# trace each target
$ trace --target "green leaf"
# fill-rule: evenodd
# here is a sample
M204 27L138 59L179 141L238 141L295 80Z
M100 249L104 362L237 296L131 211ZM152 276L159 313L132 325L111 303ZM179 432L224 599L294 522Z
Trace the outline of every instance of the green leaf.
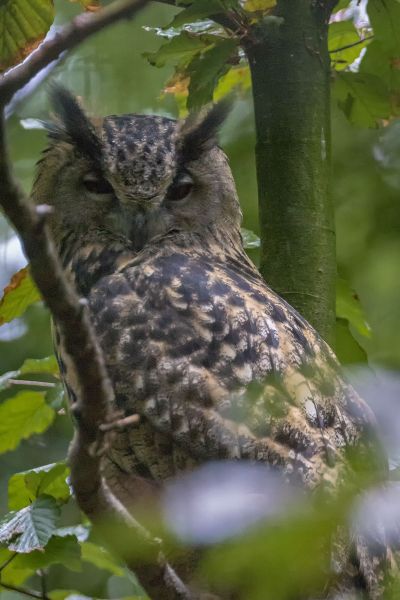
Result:
M61 537L53 534L43 550L36 550L28 554L24 554L20 555L15 559L17 567L22 569L29 568L34 571L45 568L52 564L61 564L65 567L73 571L82 571L81 554L81 547L75 536L71 535Z
M213 93L219 79L223 75L230 69L229 60L237 50L237 45L235 40L229 39L224 39L202 54L195 56L187 68L187 72L190 76L189 93L187 104L188 109L196 109L213 100Z
M183 59L189 60L197 53L204 49L211 42L206 43L205 36L197 36L183 30L179 35L174 37L164 44L155 52L152 53L148 52L142 54L153 66L162 67L168 62L172 61L179 62Z
M197 21L225 11L224 7L221 0L195 0L195 1L176 15L175 16L172 21L165 29L171 27L180 27L185 24Z
M54 9L52 0L3 0L0 4L0 71L1 71L21 61L36 48L49 29L54 19Z
M384 83L378 76L366 73L340 72L337 75L333 89L333 95L337 100L340 107L351 122L357 125L367 127L374 127L380 119L387 119L390 114L390 103L387 88Z
M8 549L20 553L28 553L34 550L43 549L56 529L56 524L60 515L60 510L55 500L50 497L42 496L36 500L33 504L17 512L12 512L5 516L0 523L0 543L7 544Z
M368 42L367 40L360 44L361 39L352 21L333 22L329 27L328 47L333 65L336 70L340 70L344 69L354 62L355 59L358 58L362 50Z
M40 300L40 295L33 281L30 276L28 268L25 267L13 275L9 284L5 287L3 295L0 301L0 325L11 321L15 318L21 316L31 304Z
M260 239L253 231L243 228L241 228L241 232L243 243L244 248L247 249L259 248L260 246Z
M45 401L45 396L43 393L27 391L21 392L15 396L3 402L0 406L0 453L12 450L17 447L22 440L27 438L34 434L42 433L49 427L53 420L55 415L54 410L47 405Z
M371 337L371 331L366 319L359 300L356 294L350 287L347 281L341 278L338 278L336 284L336 311L337 317L348 320L351 325L362 335L366 337Z
M26 506L41 495L45 494L65 503L70 497L70 489L65 480L69 474L69 468L64 462L46 465L27 471L14 474L9 480L8 489L9 510L17 510Z
M90 563L101 569L106 570L118 576L123 576L124 572L122 567L120 565L107 550L91 542L84 542L81 544L82 556L82 560Z

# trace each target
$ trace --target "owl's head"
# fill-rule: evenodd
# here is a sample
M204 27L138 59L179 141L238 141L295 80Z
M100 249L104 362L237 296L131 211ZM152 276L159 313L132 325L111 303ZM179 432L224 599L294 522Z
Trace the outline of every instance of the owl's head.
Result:
M57 119L55 123L47 125L51 143L39 165L39 169L32 195L36 203L53 205L55 209L50 223L58 244L72 231L90 237L103 230L129 237L136 249L140 249L150 239L171 229L199 231L212 227L226 231L239 232L241 214L234 182L226 156L217 144L217 133L229 110L228 102L217 104L204 114L190 115L186 120L178 121L158 116L127 114L90 121L72 94L57 86L52 92L52 102Z

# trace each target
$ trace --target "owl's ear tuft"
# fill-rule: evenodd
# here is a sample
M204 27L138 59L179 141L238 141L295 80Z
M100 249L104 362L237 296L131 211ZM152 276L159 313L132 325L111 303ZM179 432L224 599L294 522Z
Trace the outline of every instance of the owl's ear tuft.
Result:
M198 159L202 154L210 149L218 143L218 133L220 128L226 119L232 107L232 99L228 96L216 104L205 114L190 114L184 122L181 132L182 137L181 154L183 162L189 162Z
M50 100L58 122L50 123L45 124L49 138L70 142L76 147L78 151L86 155L91 159L95 161L101 161L101 143L90 120L88 118L76 99L67 89L57 84L52 84L50 91Z

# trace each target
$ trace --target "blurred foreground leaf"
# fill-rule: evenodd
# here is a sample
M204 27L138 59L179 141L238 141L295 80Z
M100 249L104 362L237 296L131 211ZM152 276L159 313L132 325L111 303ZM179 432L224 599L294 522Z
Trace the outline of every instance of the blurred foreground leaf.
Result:
M3 0L0 4L0 72L11 66L21 61L37 47L48 31L54 19L54 9L52 0Z
M90 563L101 569L107 570L117 576L123 576L124 572L121 566L107 550L91 542L83 542L81 546L82 550L82 560Z
M41 433L47 429L54 419L55 411L46 404L44 393L27 391L22 392L11 398L4 401L0 406L0 454L16 448L22 440L27 438L34 434Z
M31 304L41 299L39 292L30 276L28 268L25 267L13 275L9 283L4 289L3 296L0 301L0 325L11 321L15 318L21 316Z
M34 550L43 549L56 529L56 524L60 514L60 510L55 499L47 496L42 496L29 506L17 512L12 512L6 515L0 523L0 543L7 544L9 550L21 553L29 553Z
M70 496L70 489L66 481L69 471L68 466L63 462L46 465L27 471L15 474L10 478L8 486L8 501L10 510L17 510L26 506L38 498L38 496L45 494L63 502L67 501Z

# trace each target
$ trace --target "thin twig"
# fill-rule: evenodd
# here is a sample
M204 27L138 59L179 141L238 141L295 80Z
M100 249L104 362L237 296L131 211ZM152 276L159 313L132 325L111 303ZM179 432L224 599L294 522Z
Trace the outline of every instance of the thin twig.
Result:
M0 565L0 573L5 568L14 560L18 553L16 552L12 554L5 562Z
M32 386L37 387L52 388L56 387L57 384L49 382L37 381L31 380L9 379L7 382L8 384L13 385Z
M2 582L0 582L0 586L8 590L20 593L29 597L41 600L50 600L48 596L43 596L42 593L41 593L21 587L9 584L6 584Z
M374 35L371 35L350 44L348 44L339 48L332 50L329 51L330 54L336 53L354 47L372 39L373 39Z
M0 103L7 104L15 93L32 79L31 78L66 51L74 48L87 38L105 27L123 19L130 19L143 7L147 4L149 0L119 0L94 13L83 13L79 15L61 29L53 38L43 42L39 48L24 61L15 67L7 71L0 79Z

